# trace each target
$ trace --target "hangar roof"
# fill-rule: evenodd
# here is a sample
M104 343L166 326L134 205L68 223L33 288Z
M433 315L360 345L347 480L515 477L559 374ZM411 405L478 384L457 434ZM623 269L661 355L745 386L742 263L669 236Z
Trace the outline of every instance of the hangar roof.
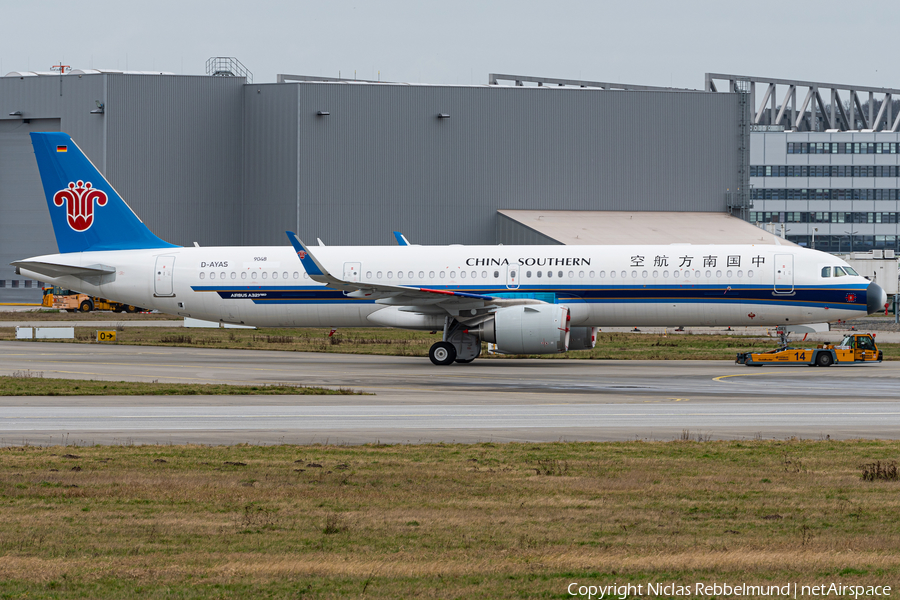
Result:
M709 212L604 211L505 210L498 210L500 214L523 226L565 245L609 245L686 243L699 244L734 244L797 245L743 220L725 213Z

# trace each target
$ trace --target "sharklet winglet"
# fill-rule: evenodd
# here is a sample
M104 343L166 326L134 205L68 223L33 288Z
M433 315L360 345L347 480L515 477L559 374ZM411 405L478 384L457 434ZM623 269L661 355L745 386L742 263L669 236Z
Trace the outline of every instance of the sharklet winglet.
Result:
M316 276L331 279L335 279L308 250L305 245L294 232L285 231L300 260L304 268L309 275L315 279Z

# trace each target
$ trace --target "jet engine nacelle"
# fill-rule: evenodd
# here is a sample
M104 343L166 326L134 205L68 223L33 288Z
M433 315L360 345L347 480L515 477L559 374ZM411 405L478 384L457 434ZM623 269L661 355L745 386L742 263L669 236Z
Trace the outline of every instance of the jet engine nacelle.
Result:
M562 305L544 304L534 304L502 308L496 311L491 319L483 323L477 333L486 341L496 344L498 352L509 354L548 354L565 352L568 348L569 340L568 321L569 317L568 308Z
M570 327L569 350L589 350L595 347L598 329L597 327Z

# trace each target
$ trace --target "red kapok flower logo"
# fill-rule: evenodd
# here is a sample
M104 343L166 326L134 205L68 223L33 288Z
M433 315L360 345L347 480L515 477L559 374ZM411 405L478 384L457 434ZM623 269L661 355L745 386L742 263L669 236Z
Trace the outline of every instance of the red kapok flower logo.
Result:
M67 189L61 190L55 193L53 199L54 204L59 207L66 203L67 222L74 231L83 232L87 230L92 226L94 218L94 201L100 206L104 206L108 201L107 193L93 188L90 182L85 183L80 180L75 183L70 182Z

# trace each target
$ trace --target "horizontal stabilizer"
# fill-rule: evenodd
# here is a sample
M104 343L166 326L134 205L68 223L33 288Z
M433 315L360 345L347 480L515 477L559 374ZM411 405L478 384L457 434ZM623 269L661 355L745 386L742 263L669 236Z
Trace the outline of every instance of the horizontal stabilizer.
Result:
M52 278L64 276L72 276L80 278L92 277L96 277L115 273L115 267L100 265L85 266L25 260L9 263L19 269L23 269Z

